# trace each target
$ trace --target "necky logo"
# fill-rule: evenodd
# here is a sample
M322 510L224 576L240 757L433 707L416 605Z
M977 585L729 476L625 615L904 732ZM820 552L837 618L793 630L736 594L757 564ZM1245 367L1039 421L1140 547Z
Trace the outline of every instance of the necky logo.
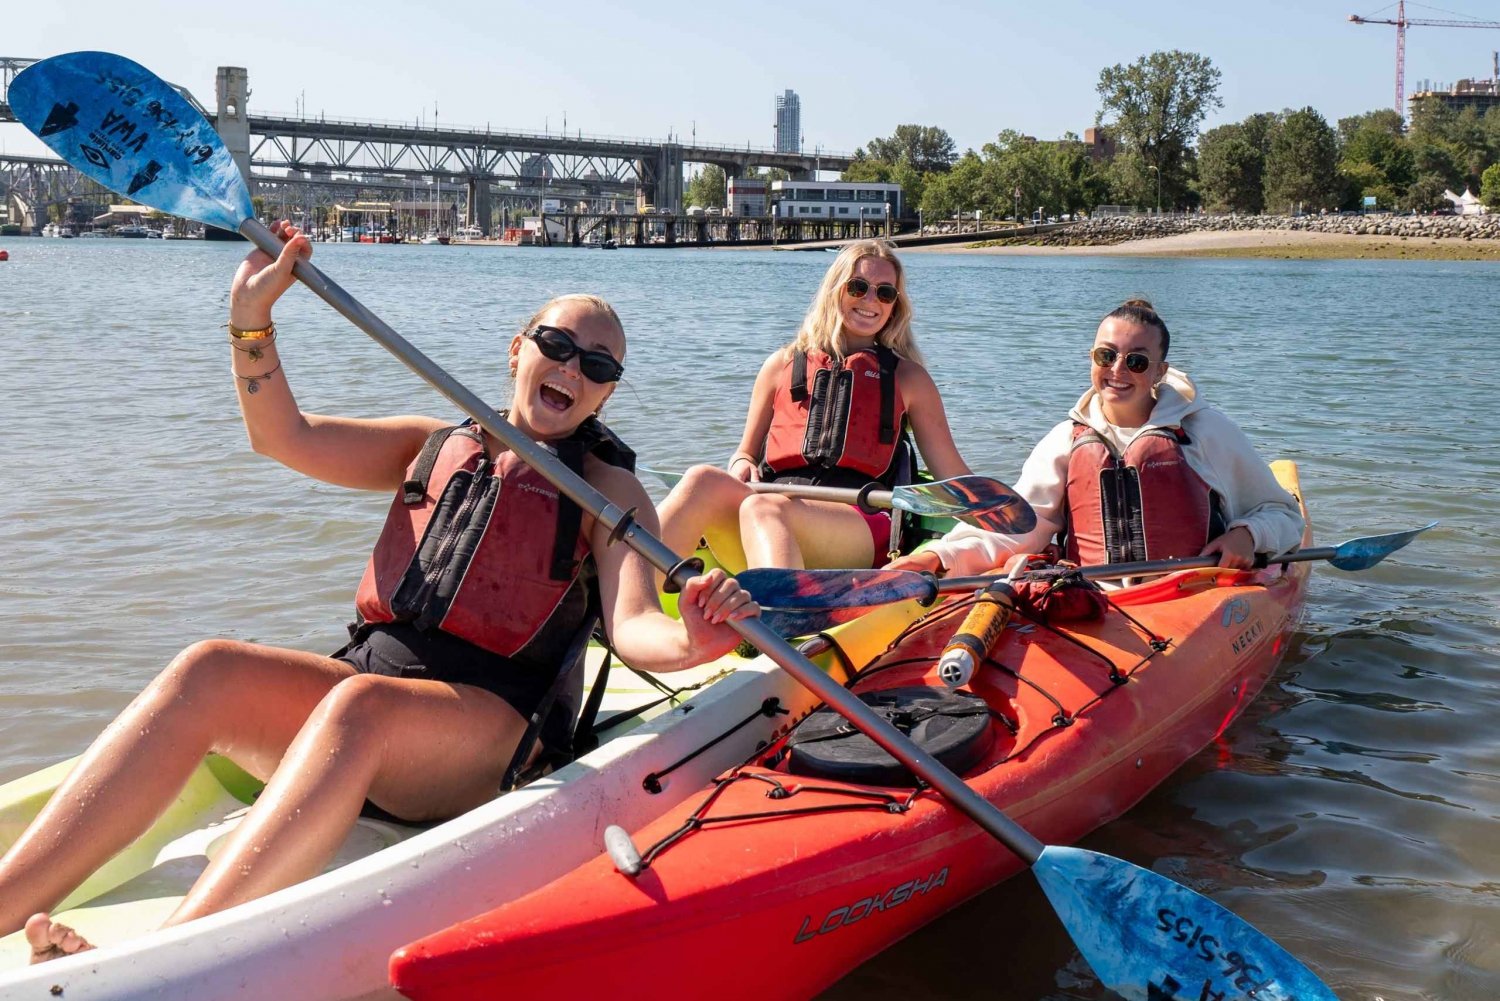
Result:
M1221 623L1224 628L1230 628L1234 625L1242 623L1247 619L1250 611L1249 604L1246 599L1237 597L1231 600L1224 608L1221 619Z

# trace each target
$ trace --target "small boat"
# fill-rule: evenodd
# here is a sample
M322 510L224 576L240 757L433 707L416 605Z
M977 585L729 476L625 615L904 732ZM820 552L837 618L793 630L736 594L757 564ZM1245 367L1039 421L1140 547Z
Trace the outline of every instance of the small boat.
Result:
M476 226L466 226L458 229L454 235L454 240L460 242L469 242L482 240L485 238L482 230Z
M419 241L420 245L441 245L446 243L447 241L436 233L434 232L428 234Z
M259 785L227 759L211 757L200 766L173 807L138 841L98 871L54 911L99 948L31 967L21 932L0 939L0 997L63 997L70 1001L175 1001L361 997L385 993L390 953L404 943L536 889L592 858L605 825L640 827L776 736L813 708L813 696L768 660L728 656L708 665L646 682L618 666L609 675L598 750L464 815L426 830L362 818L329 868L320 876L226 911L170 929L156 931L243 815ZM64 762L0 786L0 838L14 837L43 805L74 762ZM861 637L883 644L891 628L879 614L831 631L860 659L876 655ZM912 618L906 610L893 606L885 615ZM590 650L591 671L600 658Z
M618 245L616 240L612 238L607 238L599 242L599 247L604 250L617 249Z
M827 709L632 834L647 867L629 878L604 854L538 892L406 946L391 957L391 984L412 999L593 996L619 1001L665 997L810 998L899 939L1019 870L1024 864L934 791L915 788L909 772ZM1270 678L1301 615L1309 564L1293 563L1258 571L1186 570L1109 592L1111 604L1098 619L1044 623L1017 616L965 691L946 689L934 664L973 598L955 598L910 625L890 618L876 657L847 656L860 669L852 691L915 730L940 701L959 703L926 748L1043 843L1067 845L1122 814L1227 728ZM1294 465L1274 464L1280 483L1301 499ZM643 972L643 955L666 957Z
M115 235L121 238L138 239L143 239L147 237L147 228L138 224L125 224L116 228Z

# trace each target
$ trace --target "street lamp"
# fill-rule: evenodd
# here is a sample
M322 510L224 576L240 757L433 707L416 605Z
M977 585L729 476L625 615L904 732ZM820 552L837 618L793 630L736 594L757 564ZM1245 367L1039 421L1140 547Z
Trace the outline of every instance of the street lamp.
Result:
M1161 210L1161 172L1158 166L1152 165L1148 165L1148 169L1155 172L1157 177L1157 196L1156 213L1159 217Z

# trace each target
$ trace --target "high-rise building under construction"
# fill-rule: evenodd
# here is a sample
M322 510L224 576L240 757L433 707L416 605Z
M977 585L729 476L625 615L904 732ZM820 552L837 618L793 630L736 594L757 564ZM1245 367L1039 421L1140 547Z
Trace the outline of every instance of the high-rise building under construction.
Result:
M775 148L777 152L800 153L802 144L802 137L800 119L800 99L794 91L787 89L782 95L778 95L775 100Z

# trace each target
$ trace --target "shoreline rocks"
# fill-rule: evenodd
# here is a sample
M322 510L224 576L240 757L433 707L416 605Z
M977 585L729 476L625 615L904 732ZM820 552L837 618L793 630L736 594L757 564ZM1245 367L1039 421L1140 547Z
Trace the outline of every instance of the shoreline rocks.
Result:
M1108 246L1135 240L1159 238L1187 233L1268 230L1319 232L1333 235L1477 239L1500 239L1500 212L1486 215L1456 216L1421 216L1384 214L1299 216L1250 215L1122 216L1089 219L1048 234L992 241L997 244L1019 244L1050 246Z

